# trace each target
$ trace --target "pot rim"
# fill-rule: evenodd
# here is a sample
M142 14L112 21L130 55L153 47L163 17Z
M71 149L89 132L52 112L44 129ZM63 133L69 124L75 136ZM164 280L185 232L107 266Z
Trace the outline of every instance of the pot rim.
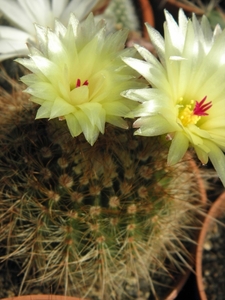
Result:
M203 283L202 269L202 265L203 247L206 236L207 233L213 223L213 221L222 214L225 210L225 192L223 192L215 201L212 205L209 211L206 216L199 236L196 253L196 274L197 284L199 295L201 299L202 300L208 300L205 291Z
M143 23L147 23L151 25L153 28L155 25L155 21L154 12L149 0L139 0L140 5L141 7L143 19ZM146 28L144 25L143 32L144 30L143 34L144 38L150 39Z
M12 297L0 299L3 300L84 300L84 299L88 300L88 298L79 298L71 296L58 295L50 294L33 294L29 295L23 295Z

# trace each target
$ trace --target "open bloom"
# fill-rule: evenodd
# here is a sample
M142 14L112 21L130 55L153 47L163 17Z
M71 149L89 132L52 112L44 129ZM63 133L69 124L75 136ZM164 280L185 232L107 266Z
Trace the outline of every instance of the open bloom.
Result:
M55 18L59 19L63 24L67 24L71 12L75 13L76 17L80 20L84 19L100 0L70 0L49 0L0 0L0 10L9 21L18 28L14 28L9 26L0 26L0 61L9 58L22 55L24 56L28 54L28 50L26 44L27 41L36 43L34 23L37 23L43 26L54 28L54 22Z
M164 29L165 39L154 29L147 25L148 32L158 54L158 59L145 49L137 45L137 49L144 59L124 58L125 62L140 73L150 84L149 88L138 90L134 89L123 92L124 96L135 101L141 102L129 117L139 117L134 123L134 128L140 128L134 133L145 136L153 136L167 134L168 138L172 140L168 155L168 164L175 164L182 158L190 145L194 147L198 157L206 165L209 157L225 186L225 160L223 152L225 148L225 119L224 115L225 105L225 53L224 49L225 39L225 33L218 25L213 32L206 17L199 22L194 14L189 21L180 9L178 25L169 13L165 11L166 19Z
M56 21L55 32L47 28L36 25L37 36L39 43L39 49L30 45L30 58L20 58L16 60L29 69L34 74L28 74L20 79L29 86L25 91L32 95L31 100L41 105L37 112L36 118L58 118L62 121L66 121L72 136L77 136L83 132L86 139L91 145L95 142L100 132L104 133L105 121L122 128L127 128L127 124L122 117L129 113L136 105L136 103L121 96L121 92L132 87L143 87L143 83L135 77L140 75L122 61L121 56L133 56L136 50L130 48L124 49L124 45L127 37L127 30L118 31L112 34L107 34L103 20L96 24L92 13L81 24L72 13L67 28L63 26L60 22Z

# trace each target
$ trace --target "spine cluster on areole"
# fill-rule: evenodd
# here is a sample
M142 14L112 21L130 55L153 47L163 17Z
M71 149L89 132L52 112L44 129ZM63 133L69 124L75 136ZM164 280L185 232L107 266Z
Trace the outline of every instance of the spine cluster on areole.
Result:
M183 243L190 239L190 233L185 229L195 224L196 202L199 198L197 183L187 160L172 167L166 165L166 146L160 138L149 138L133 136L133 129L125 130L106 125L105 134L100 136L94 146L90 146L82 136L73 139L67 129L63 127L62 122L43 120L34 120L36 108L25 100L19 108L16 103L13 110L7 112L8 116L1 133L0 145L4 152L0 157L0 224L1 261L8 259L16 261L24 271L24 280L21 292L26 285L45 284L64 289L66 294L86 296L91 295L97 286L101 287L100 299L106 299L110 293L117 299L126 292L125 288L127 280L134 277L147 281L152 294L157 293L157 271L159 275L168 264L179 264L180 268L184 268L186 264L177 258L182 256L185 261L190 262ZM26 275L35 270L34 278L26 282Z

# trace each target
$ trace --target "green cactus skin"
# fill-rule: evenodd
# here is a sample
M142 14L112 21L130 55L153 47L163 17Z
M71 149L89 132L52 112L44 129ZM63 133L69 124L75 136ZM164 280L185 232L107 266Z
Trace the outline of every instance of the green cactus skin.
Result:
M108 125L93 147L89 145L82 136L72 138L62 121L35 120L36 106L27 100L27 95L21 92L21 87L16 87L12 95L5 93L0 102L6 108L1 110L0 169L0 237L1 253L5 252L0 258L3 264L5 260L16 262L20 267L24 276L21 287L21 292L29 284L33 286L43 284L51 285L55 294L60 286L65 294L91 297L97 286L100 290L99 299L127 299L124 287L128 279L134 277L140 280L144 278L148 283L152 294L156 294L154 276L164 268L170 277L170 270L166 270L166 261L182 270L190 263L190 255L185 247L185 242L189 241L196 225L197 214L200 210L199 201L200 197L198 184L188 159L174 166L167 166L166 161L167 147L166 142L159 139L133 136L133 129L123 130Z
M132 0L111 0L109 4L104 13L104 16L110 20L113 25L114 28L110 28L116 30L123 28L127 28L132 31L140 31L141 29L140 21L138 17L137 18L137 13L136 8Z

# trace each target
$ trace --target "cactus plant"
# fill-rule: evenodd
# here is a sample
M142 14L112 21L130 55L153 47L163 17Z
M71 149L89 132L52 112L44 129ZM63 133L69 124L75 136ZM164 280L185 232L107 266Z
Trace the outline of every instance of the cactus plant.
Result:
M97 287L101 290L100 299L121 299L121 295L126 294L124 287L129 278L136 277L139 281L144 278L148 283L152 293L156 294L154 275L164 270L170 276L170 269L166 270L166 260L181 269L185 268L191 260L184 244L189 241L196 225L196 215L199 210L198 202L200 198L198 183L188 158L172 167L166 164L167 142L160 137L147 138L133 135L133 129L124 130L110 125L106 125L105 134L101 134L95 144L91 146L82 135L72 138L65 124L54 120L35 120L36 105L28 101L28 95L22 93L23 86L15 82L11 93L2 90L0 102L2 107L0 148L1 146L0 163L0 233L1 261L10 260L17 262L24 276L21 287L21 291L28 285L48 284L54 286L54 292L59 287L63 287L65 294L88 296L92 296ZM6 108L5 103L11 103Z
M170 142L165 136L153 137L146 137L135 135L131 124L124 118L139 104L134 101L123 97L122 92L127 89L148 87L148 83L134 70L126 65L120 57L136 57L135 49L123 49L127 36L124 30L111 35L106 34L105 26L102 22L95 24L92 14L81 24L72 14L67 28L57 21L54 32L46 28L36 25L39 48L30 45L30 57L16 60L34 73L23 76L21 80L28 86L26 92L32 96L22 93L23 85L11 79L9 83L12 87L9 92L2 90L0 102L2 106L0 122L1 127L0 152L0 259L2 263L12 260L18 264L23 275L20 292L22 293L29 285L45 284L53 287L53 291L62 290L67 295L89 296L95 299L96 290L100 291L97 299L130 299L134 296L126 288L127 283L135 279L137 291L142 280L146 281L155 300L160 298L156 281L163 274L170 278L172 269L183 270L189 266L191 259L187 246L196 230L198 217L201 212L199 184L188 155L175 165L167 165L167 154Z
M104 13L104 17L114 20L111 22L114 28L114 30L117 29L117 30L121 28L128 28L132 31L135 31L140 30L141 26L136 13L134 3L130 0L122 0L124 1L116 0L112 0L114 1L110 1L110 2Z

